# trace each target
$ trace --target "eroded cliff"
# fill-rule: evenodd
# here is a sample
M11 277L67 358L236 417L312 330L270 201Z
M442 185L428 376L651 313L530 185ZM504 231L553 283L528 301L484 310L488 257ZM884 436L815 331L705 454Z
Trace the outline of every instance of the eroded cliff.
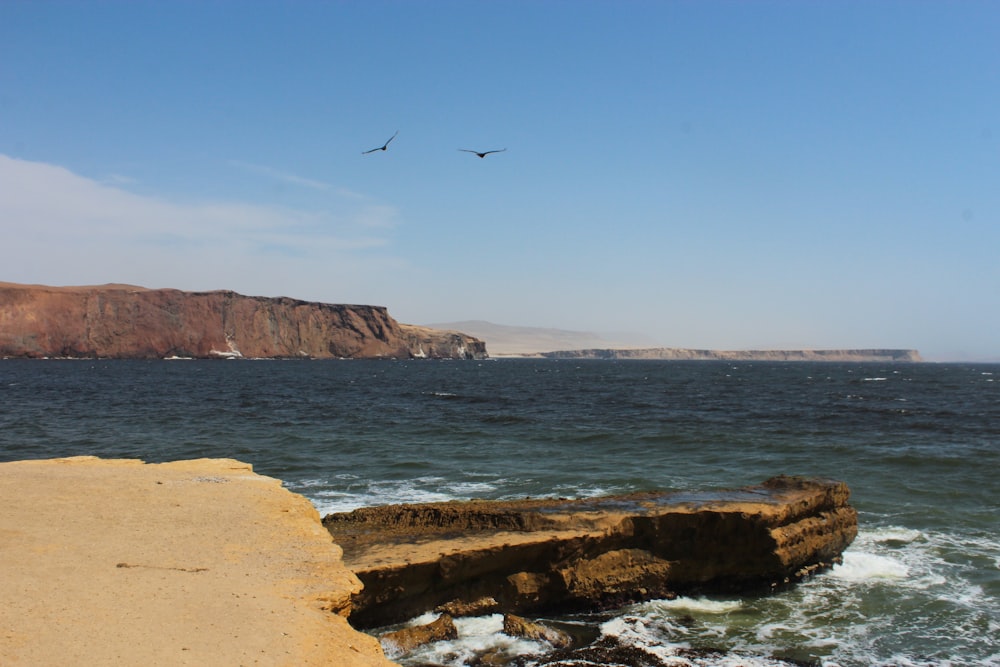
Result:
M232 357L263 358L483 358L487 356L485 342L460 333L399 324L384 307L311 302L282 297L277 298L246 296L230 291L188 292L171 289L150 289L126 285L75 287L54 287L0 283L0 357L141 358L190 357L195 358Z

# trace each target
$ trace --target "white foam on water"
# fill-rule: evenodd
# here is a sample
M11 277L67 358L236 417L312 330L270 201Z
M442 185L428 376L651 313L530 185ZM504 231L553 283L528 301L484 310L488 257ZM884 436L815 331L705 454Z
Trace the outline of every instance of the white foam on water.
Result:
M297 489L302 489L321 488L327 486L329 483L327 479L315 478L313 479L305 479L297 480L292 484L286 482L286 485L293 486ZM356 476L352 478L356 478Z
M896 525L862 530L852 546L843 554L844 563L803 583L788 595L789 609L780 615L791 633L781 638L782 628L768 628L761 639L772 639L779 645L793 646L789 639L799 634L797 645L816 649L817 654L847 665L977 665L982 664L982 649L992 652L998 641L1000 621L988 626L998 607L998 600L981 585L983 563L995 563L998 546L995 537L919 531ZM898 608L906 608L906 624L898 625ZM970 662L962 654L969 649L980 657Z
M313 495L310 499L320 516L326 516L327 514L336 513L349 512L361 506L355 500L355 496L353 495L326 493L321 492Z
M678 630L683 630L683 626L673 624L665 625L662 619L657 621L637 615L631 615L612 619L601 625L601 631L604 636L612 637L621 644L639 648L655 656L666 665L673 667L788 667L789 663L760 656L735 648L724 654L696 656L691 657L679 655L680 651L691 647L688 643L676 641L665 635Z
M690 598L658 603L660 612L675 617L667 622L657 623L650 607L637 607L632 611L644 613L644 625L630 628L633 635L641 629L654 634L652 641L690 644L695 647L712 647L728 651L735 664L758 665L785 664L769 656L789 655L830 667L875 664L884 657L881 636L892 634L891 618L882 615L883 610L874 600L891 600L894 595L913 600L926 594L917 588L931 584L920 580L937 574L924 571L924 564L916 556L928 549L929 543L924 533L898 527L864 532L844 556L844 563L801 583L792 589L772 595L725 600ZM720 658L714 657L708 662L691 664L725 665Z
M845 565L849 565L849 559L859 554L891 559L906 569L906 576L896 578L896 584L909 591L933 594L935 598L966 606L978 604L996 605L976 582L977 576L989 562L1000 567L1000 541L993 535L975 536L937 532L927 533L896 526L890 526L860 533L854 545L844 553ZM846 573L836 565L833 569L833 575ZM892 579L891 573L885 579Z
M416 627L429 624L435 621L440 617L440 613L436 612L430 611L413 618L408 621L404 624L404 627Z
M857 582L868 581L880 579L905 579L909 574L909 570L905 564L892 558L871 553L847 551L843 556L843 562L834 566L830 571L830 575L837 578Z
M316 488L305 493L313 503L321 515L339 512L348 512L361 507L407 503L445 502L456 498L455 494L441 491L440 479L418 478L409 480L394 480L371 482L359 484L359 488L346 490L326 489Z
M669 609L678 610L686 610L706 614L726 614L738 611L743 607L743 603L738 600L713 600L702 597L694 598L679 597L673 600L665 600L663 606Z
M450 482L441 476L427 476L398 480L367 481L352 473L340 473L329 479L303 479L287 485L289 489L307 497L322 515L340 512L347 512L363 507L391 504L440 502L488 497L492 496L504 479L494 475L474 474L470 477L489 477L489 480L477 480Z
M507 659L525 655L535 655L544 652L548 647L542 643L513 637L503 634L503 617L499 614L477 617L463 617L454 619L458 635L457 639L434 642L417 648L405 656L396 654L389 657L404 665L408 664L421 665L439 665L443 667L464 667L485 654L494 653ZM429 613L411 620L407 625L421 625L432 622L437 619L438 613Z
M662 660L675 657L680 648L689 648L688 643L675 641L675 637L667 636L685 632L683 626L678 625L666 624L639 615L627 615L613 618L601 624L600 629L602 636L612 637L622 644L638 647L655 655Z
M596 486L579 486L562 484L554 487L553 492L549 497L560 498L582 499L615 495L623 490L617 488Z
M458 482L444 485L442 488L459 497L472 498L493 492L497 488L496 484L487 482Z
M480 637L502 632L503 628L503 616L500 614L492 614L490 615L475 617L461 617L455 619L455 623L460 635L473 636L480 636Z
M994 653L984 659L982 663L983 667L1000 667L1000 653Z
M774 622L759 625L756 632L756 638L758 641L765 642L772 640L776 637L793 631L791 627L784 623Z
M873 542L884 543L889 543L908 544L924 538L924 534L918 530L894 526L875 529L871 532L870 538Z
M915 659L911 656L903 655L895 655L884 661L873 662L870 667L970 667L974 664L977 667L989 667L995 663L976 661L975 663L971 663L963 659L954 660L950 659L936 660L931 662L919 658ZM840 665L833 665L832 667L840 667Z

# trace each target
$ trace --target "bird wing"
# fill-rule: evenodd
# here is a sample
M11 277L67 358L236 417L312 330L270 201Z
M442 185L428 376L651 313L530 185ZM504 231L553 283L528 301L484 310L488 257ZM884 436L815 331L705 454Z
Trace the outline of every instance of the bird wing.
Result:
M503 152L507 150L506 148L502 149L496 150L491 150L482 152L468 149L457 149L460 151L469 152L474 154L480 157L484 157L489 154Z
M378 147L362 152L362 154L367 154L372 153L376 151L382 150L386 150L388 145L398 134L398 129L382 146Z

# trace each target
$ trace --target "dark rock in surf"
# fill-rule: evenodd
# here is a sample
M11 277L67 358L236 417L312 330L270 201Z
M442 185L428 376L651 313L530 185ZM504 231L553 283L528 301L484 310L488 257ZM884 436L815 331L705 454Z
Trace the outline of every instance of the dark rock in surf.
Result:
M456 639L458 635L457 629L451 616L443 614L431 623L405 628L380 636L380 642L389 653L407 653L418 647L432 642Z
M492 597L485 597L472 601L460 600L453 600L438 606L435 611L455 617L476 616L480 616L492 614L500 611L500 606L497 600Z
M666 656L662 657L641 647L621 642L614 637L605 636L585 646L558 649L541 656L519 656L511 663L506 663L512 667L592 667L596 665L627 665L631 667L675 667L679 664L743 664L737 655L718 650L706 649L694 649L679 647L670 650ZM775 657L768 659L768 665L795 667L818 667L820 663L807 663Z
M544 642L556 648L566 648L572 644L572 637L561 630L512 614L505 614L503 620L503 632L509 636Z

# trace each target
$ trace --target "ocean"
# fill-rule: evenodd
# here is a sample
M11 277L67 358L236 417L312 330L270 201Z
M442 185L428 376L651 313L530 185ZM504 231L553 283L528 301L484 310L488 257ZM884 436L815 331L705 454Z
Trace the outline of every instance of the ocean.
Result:
M656 600L612 611L546 620L649 651L670 665L771 665L778 659L823 666L1000 665L1000 364L761 363L502 359L478 361L0 360L0 461L81 455L161 461L206 457L238 458L310 499L322 514L376 504L474 498L582 497L642 490L707 490L752 485L779 474L831 477L848 482L859 517L859 535L839 565L786 590L769 594ZM498 615L459 620L460 637L394 659L406 665L472 665L488 648L526 664L548 665L545 645L503 636ZM680 648L705 649L703 657L678 656Z

